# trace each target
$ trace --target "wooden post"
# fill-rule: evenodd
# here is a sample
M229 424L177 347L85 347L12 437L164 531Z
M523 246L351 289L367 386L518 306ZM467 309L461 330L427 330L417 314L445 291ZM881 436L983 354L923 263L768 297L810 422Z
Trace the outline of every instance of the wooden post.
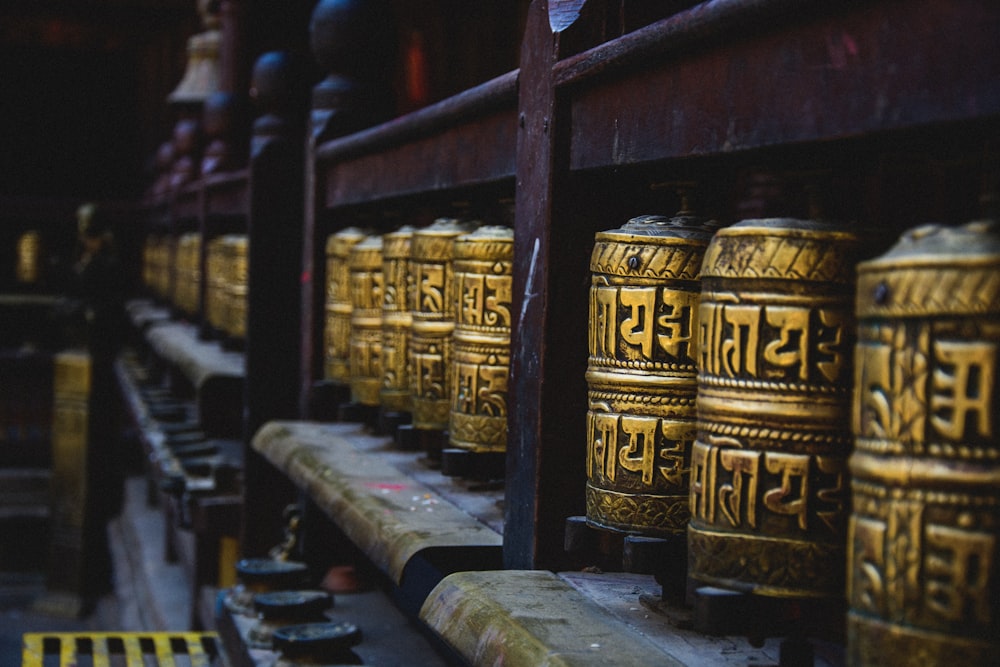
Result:
M566 561L563 549L563 528L566 517L582 513L584 492L586 333L586 321L574 322L586 309L586 285L566 284L564 279L581 266L584 275L589 257L588 242L576 232L553 239L554 230L581 212L568 182L569 113L555 86L553 67L559 59L601 41L605 34L606 2L536 0L530 5L521 53L515 207L515 254L510 395L516 397L517 409L510 412L507 454L504 550L505 568L556 568ZM580 392L566 391L575 384L582 388Z
M322 220L326 187L316 162L316 150L323 142L359 130L389 117L392 107L389 83L385 79L390 69L390 48L395 40L386 18L391 13L384 0L321 0L314 9L310 24L310 43L314 56L327 73L326 77L313 88L308 135L306 141L305 204L302 286L301 290L302 324L301 366L299 396L301 415L308 418L313 412L314 386L322 376L323 342L323 316L325 288L325 238Z
M247 318L245 353L246 373L244 409L244 436L248 444L261 425L274 419L291 419L298 416L297 399L300 335L299 293L302 262L302 128L297 109L296 71L291 58L285 53L269 52L259 57L254 67L252 89L262 114L254 123L249 168L249 211L248 218L249 264ZM294 498L290 485L247 446L243 538L243 550L246 555L260 555L282 539L281 509Z

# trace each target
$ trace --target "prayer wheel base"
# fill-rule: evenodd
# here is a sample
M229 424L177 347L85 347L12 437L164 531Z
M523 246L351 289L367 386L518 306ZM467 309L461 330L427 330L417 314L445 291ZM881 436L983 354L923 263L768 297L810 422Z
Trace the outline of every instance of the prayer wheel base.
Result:
M378 406L367 405L353 401L349 401L338 405L337 412L338 421L362 423L373 430L378 426L379 410Z
M339 406L350 401L350 388L347 384L326 380L313 383L310 395L309 414L310 419L327 422L336 421Z
M626 535L623 541L623 570L630 573L643 574L652 574L657 582L662 588L662 599L681 602L685 599L688 585L687 570L687 552L686 535L679 534L666 537L650 537L638 535Z
M460 448L442 448L441 455L441 471L443 475L476 480L488 480L503 479L505 475L506 463L506 452L500 451L494 451L476 452Z
M596 567L606 571L619 571L636 574L651 574L662 587L662 600L683 603L686 597L688 588L686 535L682 534L660 537L645 536L597 526L587 521L586 516L572 516L567 518L565 525L564 549L579 567Z
M392 410L388 410L383 407L379 411L378 422L376 430L379 434L391 436L395 438L400 427L411 423L412 417L410 413L401 411Z
M621 568L623 560L623 543L625 534L617 531L600 529L588 523L585 516L571 516L566 519L564 538L564 549L573 561L576 569L595 567L605 571L615 571Z
M394 436L396 447L401 450L406 451L422 451L423 447L421 442L420 435L421 431L410 423L398 425Z
M696 632L718 636L728 635L747 636L751 643L762 642L769 637L787 637L789 657L807 653L801 644L809 637L843 644L845 629L842 621L834 622L830 619L844 619L846 608L844 600L828 598L778 597L756 595L709 586L697 586L689 597L693 608L693 628ZM807 662L789 662L790 665L813 664L811 659ZM782 656L787 649L783 644ZM784 656L780 664L786 664Z
M447 430L439 429L418 429L421 446L426 455L424 462L430 467L437 469L441 467L442 451L449 446L449 434Z

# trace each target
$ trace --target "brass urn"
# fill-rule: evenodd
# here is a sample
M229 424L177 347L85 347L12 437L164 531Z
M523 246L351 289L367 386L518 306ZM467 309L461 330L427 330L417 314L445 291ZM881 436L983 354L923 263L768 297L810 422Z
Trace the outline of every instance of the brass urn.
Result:
M454 242L453 278L455 322L451 368L451 406L449 420L449 441L452 446L474 452L505 452L507 439L507 400L510 353L513 251L514 231L508 227L489 225L459 237Z
M410 290L409 261L414 227L404 226L394 231L384 234L382 255L383 260L382 329L382 381L380 391L380 402L385 410L397 412L410 412L412 407L407 360L412 324L408 295Z
M380 392L382 381L382 310L383 276L382 257L383 241L380 235L371 235L352 247L348 260L350 294L352 306L349 363L351 396L353 402L368 406L378 406L380 402Z
M697 379L697 330L701 261L715 226L684 212L674 217L647 215L629 220L622 228L597 233L591 259L588 382L586 518L592 526L655 536L685 533L688 520L688 489L691 446L695 435Z
M473 230L477 224L449 218L440 218L430 225L413 233L409 271L413 282L412 299L410 306L412 317L412 332L410 348L410 384L412 399L413 426L418 429L443 431L448 428L450 407L448 370L451 362L452 340L455 322L452 273L454 239Z
M793 219L747 220L717 232L704 257L698 331L698 433L692 451L690 481L689 574L696 582L763 595L814 598L842 598L847 511L847 462L851 441L849 425L851 364L855 327L853 313L855 266L860 249L860 239L849 230L831 224Z
M848 663L854 665L997 665L1000 653L1000 550L1000 442L994 429L1000 410L997 386L997 361L1000 344L1000 226L991 220L953 228L927 225L907 231L885 255L858 265L858 344L856 349L853 424L856 448L850 459L852 509L848 537Z
M348 227L328 236L326 244L326 275L324 341L324 378L346 385L350 382L350 348L351 314L350 271L348 265L348 258L351 248L365 238L366 232L354 227Z

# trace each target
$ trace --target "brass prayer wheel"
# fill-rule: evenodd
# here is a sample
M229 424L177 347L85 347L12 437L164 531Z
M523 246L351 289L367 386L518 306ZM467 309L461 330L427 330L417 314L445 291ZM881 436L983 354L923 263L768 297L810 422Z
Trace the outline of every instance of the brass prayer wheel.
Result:
M182 234L179 239L177 247L176 268L177 278L174 283L173 290L173 301L175 306L184 313L190 315L196 314L200 307L199 299L200 273L200 254L201 234L194 232Z
M348 260L350 293L352 310L351 314L350 351L349 360L351 397L353 402L369 406L378 406L382 381L382 303L383 297L382 236L372 235L352 247Z
M652 215L636 217L618 229L597 233L591 260L592 283L590 294L588 382L586 518L591 526L656 536L685 533L688 520L688 464L695 433L697 381L696 333L702 256L715 228L695 216L680 214L674 218Z
M154 283L155 267L155 236L148 235L144 238L142 250L142 265L141 269L142 283L145 288L152 290Z
M453 279L455 306L455 321L451 370L451 404L449 424L449 441L452 446L474 452L502 452L506 450L507 434L507 400L510 352L513 250L514 232L508 227L489 225L457 238L453 246Z
M404 226L397 230L383 235L383 281L384 285L382 307L382 383L380 391L380 402L387 411L410 412L412 407L407 360L412 324L412 316L409 306L409 261L414 227Z
M16 249L17 258L15 273L17 281L24 284L32 284L38 282L41 276L41 237L38 231L30 230L21 234L17 240Z
M173 273L175 241L172 237L166 235L156 238L153 244L151 254L152 264L151 273L153 293L164 300L172 298Z
M219 331L224 330L225 323L226 301L225 287L227 279L226 270L227 262L226 255L227 249L225 236L214 237L206 246L206 271L205 318L209 325Z
M350 348L351 314L350 272L348 265L348 256L352 247L364 239L367 234L358 228L348 227L328 236L326 246L326 277L324 339L324 378L347 385L350 380Z
M994 428L1000 409L997 387L997 361L1000 344L1000 225L984 221L953 228L928 225L910 230L885 255L858 265L858 344L856 349L853 424L855 447L850 463L853 508L848 531L848 665L997 665L1000 653L1000 550L1000 441Z
M248 282L249 269L248 264L248 236L241 234L233 234L226 237L226 252L227 264L226 268L227 280L225 287L226 301L224 329L229 336L236 339L244 339L246 332Z
M445 431L448 427L450 407L448 370L451 362L452 339L455 323L452 271L454 239L474 229L477 224L442 217L427 227L414 232L411 248L410 271L413 282L413 299L411 303L412 325L410 356L413 425L416 429Z
M859 237L845 228L821 222L787 219L747 220L719 231L710 243L703 262L698 331L698 428L690 465L689 574L694 580L723 588L771 596L834 598L843 596L847 510L847 462L852 438L849 430L851 361L855 330L853 311L855 267L860 249Z

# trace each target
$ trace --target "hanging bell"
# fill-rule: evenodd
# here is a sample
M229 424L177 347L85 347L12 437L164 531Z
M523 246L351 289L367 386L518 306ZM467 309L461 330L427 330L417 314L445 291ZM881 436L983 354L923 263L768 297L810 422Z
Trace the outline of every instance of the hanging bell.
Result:
M167 101L171 104L203 104L207 98L220 89L220 55L222 35L219 29L220 20L217 14L210 9L212 3L208 0L199 0L199 10L205 30L190 37L187 43L187 62L184 74L179 84L168 96Z

